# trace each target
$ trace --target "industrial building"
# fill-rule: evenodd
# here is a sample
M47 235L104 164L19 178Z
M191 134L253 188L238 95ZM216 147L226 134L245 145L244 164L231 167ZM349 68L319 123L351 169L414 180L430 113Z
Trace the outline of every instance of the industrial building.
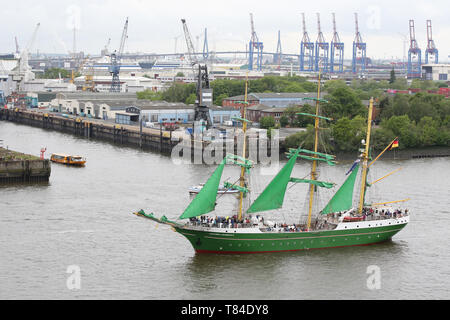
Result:
M193 122L195 114L194 105L187 105L183 103L173 103L162 101L158 101L138 100L134 105L116 113L115 118L116 123L131 124L138 122L140 118L145 123L179 123L184 124ZM209 109L210 117L214 125L220 125L224 124L228 121L231 121L233 117L240 117L240 111L233 108L217 106L213 106Z
M450 64L426 64L422 65L422 77L424 80L443 81L449 81L450 79Z
M287 107L291 105L298 105L311 104L311 98L317 98L317 93L250 93L247 97L248 107L253 106L258 104L263 105L267 107ZM243 102L245 98L242 94L238 96L236 96L223 99L222 106L226 107L230 107L239 108L243 106ZM321 97L325 96L328 93L325 92L321 93Z

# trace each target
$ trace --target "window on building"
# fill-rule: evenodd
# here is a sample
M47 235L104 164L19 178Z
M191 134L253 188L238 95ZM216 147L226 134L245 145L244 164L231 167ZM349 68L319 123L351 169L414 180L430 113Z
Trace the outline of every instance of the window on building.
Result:
M448 80L448 74L439 74L439 80L446 80L444 81Z

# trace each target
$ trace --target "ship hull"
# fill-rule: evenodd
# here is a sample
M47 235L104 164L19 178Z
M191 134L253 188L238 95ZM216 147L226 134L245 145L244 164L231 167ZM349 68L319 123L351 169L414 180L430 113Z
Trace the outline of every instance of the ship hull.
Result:
M395 225L391 225L376 227L339 230L329 230L306 232L280 232L242 233L232 229L228 232L212 232L201 230L186 229L181 227L175 227L175 230L187 238L197 253L244 254L295 251L314 249L332 248L369 245L388 241L407 224L396 223Z

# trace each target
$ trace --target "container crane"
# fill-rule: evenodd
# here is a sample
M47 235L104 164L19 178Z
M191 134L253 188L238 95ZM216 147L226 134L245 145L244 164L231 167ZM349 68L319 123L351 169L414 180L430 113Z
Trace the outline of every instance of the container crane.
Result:
M197 98L195 103L195 107L194 122L202 122L206 123L206 128L208 129L212 126L212 122L210 116L209 109L212 105L213 91L210 85L208 70L207 64L201 64L196 54L195 53L193 44L189 30L186 23L186 19L181 19L183 27L188 53L188 57L194 71L194 73L197 72L197 81L196 90Z
M421 50L419 47L415 37L415 31L414 20L409 20L410 42L410 47L408 51L408 55L407 78L421 78Z
M344 49L344 43L342 42L341 41L337 31L336 25L335 14L336 13L332 13L333 27L333 37L331 42L330 59L330 72L333 73L337 72L338 73L342 73L343 71Z
M110 73L112 76L112 81L111 85L110 92L120 92L121 90L119 75L120 71L120 61L123 53L125 42L127 38L128 22L128 17L127 17L123 30L120 44L119 49L118 51L113 51L115 52L111 54L111 60Z
M327 71L328 73L328 63L329 47L329 43L325 41L324 35L323 34L321 30L320 18L320 14L316 12L317 18L318 36L315 45L315 71L319 71L321 65L322 67L322 72L326 73Z
M253 15L254 14L250 13L251 31L251 38L249 43L248 70L253 70L254 58L254 54L256 49L257 60L256 62L257 70L260 71L262 70L262 59L263 47L263 43L259 41L254 26Z
M359 64L361 65L360 70L361 73L364 73L366 68L366 44L362 39L361 35L359 31L358 17L357 13L354 13L355 19L355 37L353 43L352 69L352 73L357 73L358 65Z
M425 64L429 64L429 57L434 58L434 62L433 63L437 64L439 63L438 54L438 50L435 45L434 41L432 37L432 27L431 20L427 20L427 48L425 52Z
M305 15L306 14L302 13L303 36L300 46L300 71L313 71L314 65L314 42L311 41L308 34L307 29L306 31Z

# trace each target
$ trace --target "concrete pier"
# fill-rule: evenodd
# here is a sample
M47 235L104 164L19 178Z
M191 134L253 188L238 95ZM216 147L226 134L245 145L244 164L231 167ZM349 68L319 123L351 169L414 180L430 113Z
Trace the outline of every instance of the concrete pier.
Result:
M37 157L20 153L2 148L0 148L0 183L19 182L30 182L49 181L51 170L50 160L42 160Z

